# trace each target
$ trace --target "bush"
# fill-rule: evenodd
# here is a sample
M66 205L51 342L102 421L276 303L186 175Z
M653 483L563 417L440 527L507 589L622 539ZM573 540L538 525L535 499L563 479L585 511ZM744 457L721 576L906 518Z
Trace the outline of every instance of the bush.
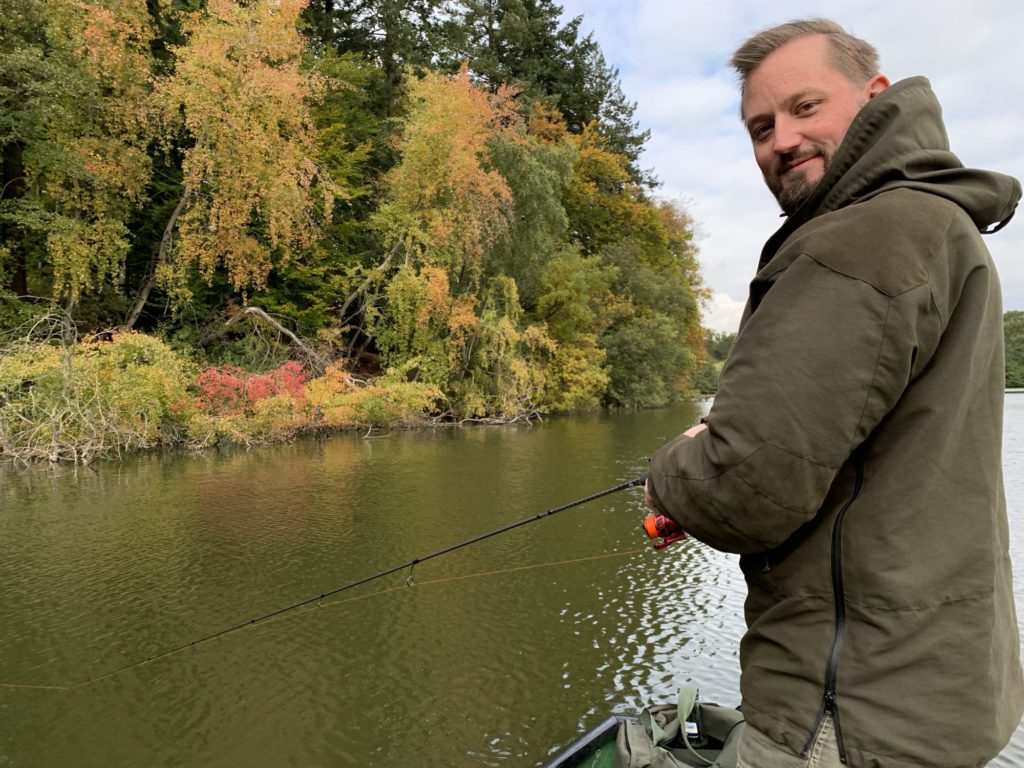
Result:
M425 413L434 410L441 399L440 391L434 386L415 382L387 381L365 385L356 380L338 363L327 368L324 374L308 383L304 407L308 418L313 424L326 428L346 428L376 426L390 427L421 421Z
M390 427L420 423L443 399L436 386L385 378L368 384L355 379L338 363L314 380L299 362L291 361L264 373L250 373L236 367L210 368L196 375L195 366L175 353L164 342L145 334L116 332L104 339L66 345L50 340L21 340L8 346L0 358L0 456L24 462L36 460L87 462L122 451L183 443L197 448L225 441L245 445L287 440L302 432L326 428Z
M97 457L132 449L147 448L177 440L190 399L188 389L193 373L191 365L156 338L136 333L115 333L107 340L93 340L65 347L48 341L20 341L7 350L0 373L0 446L4 455L22 461L37 459L88 462Z
M249 373L235 366L216 367L203 371L197 379L199 408L208 415L223 416L254 413L254 406L258 401L277 396L286 396L300 404L305 399L305 383L310 377L309 372L299 362L289 361L266 373Z

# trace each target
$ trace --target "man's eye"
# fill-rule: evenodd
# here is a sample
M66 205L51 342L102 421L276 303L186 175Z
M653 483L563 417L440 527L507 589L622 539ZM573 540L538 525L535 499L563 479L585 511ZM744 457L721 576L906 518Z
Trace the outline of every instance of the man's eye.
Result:
M771 131L771 126L767 124L761 124L751 128L751 138L756 141L761 141L768 137Z
M812 102L804 102L799 105L796 110L798 114L804 114L809 113L814 111L818 105L818 102L810 101Z

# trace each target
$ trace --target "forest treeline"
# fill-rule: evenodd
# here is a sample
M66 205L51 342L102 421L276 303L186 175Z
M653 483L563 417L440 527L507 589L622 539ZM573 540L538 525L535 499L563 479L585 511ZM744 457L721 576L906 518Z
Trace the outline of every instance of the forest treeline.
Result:
M1004 314L1004 332L1006 363L1006 387L1011 388L1024 388L1024 311L1009 311Z
M261 439L307 427L388 424L421 416L505 421L596 407L642 407L663 404L693 390L705 356L700 310L704 298L692 223L681 208L658 198L653 174L638 164L647 136L594 38L548 0L17 0L0 0L0 143L4 152L0 198L0 449L9 455L63 458L176 440Z

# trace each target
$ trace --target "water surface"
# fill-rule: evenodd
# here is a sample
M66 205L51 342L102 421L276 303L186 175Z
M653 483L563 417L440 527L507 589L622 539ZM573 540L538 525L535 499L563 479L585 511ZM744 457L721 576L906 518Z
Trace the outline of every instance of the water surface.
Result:
M533 766L611 713L633 713L648 700L670 700L680 682L697 681L705 699L737 704L743 587L735 559L691 541L654 553L638 529L643 510L638 489L603 499L416 567L411 588L406 570L292 614L68 691L40 687L0 688L0 766L283 766ZM652 451L700 418L701 406L691 404L665 410L554 420L530 427L472 428L310 441L250 451L142 457L100 467L4 475L0 498L0 683L70 687L214 631L634 477ZM1024 606L1024 394L1007 397L1006 473L1019 606ZM1020 734L995 766L1024 766L1024 738Z

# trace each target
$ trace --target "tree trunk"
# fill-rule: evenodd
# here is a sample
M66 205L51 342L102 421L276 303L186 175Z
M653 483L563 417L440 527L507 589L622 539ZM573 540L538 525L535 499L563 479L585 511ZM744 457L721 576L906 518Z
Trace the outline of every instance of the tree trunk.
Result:
M321 35L325 49L330 49L335 44L334 15L334 0L323 0L323 21Z
M141 288L131 311L125 321L124 326L127 330L133 328L143 310L150 293L156 285L159 267L167 263L173 241L173 233L177 220L187 203L187 196L183 194L171 215L164 231L156 260L147 279Z

